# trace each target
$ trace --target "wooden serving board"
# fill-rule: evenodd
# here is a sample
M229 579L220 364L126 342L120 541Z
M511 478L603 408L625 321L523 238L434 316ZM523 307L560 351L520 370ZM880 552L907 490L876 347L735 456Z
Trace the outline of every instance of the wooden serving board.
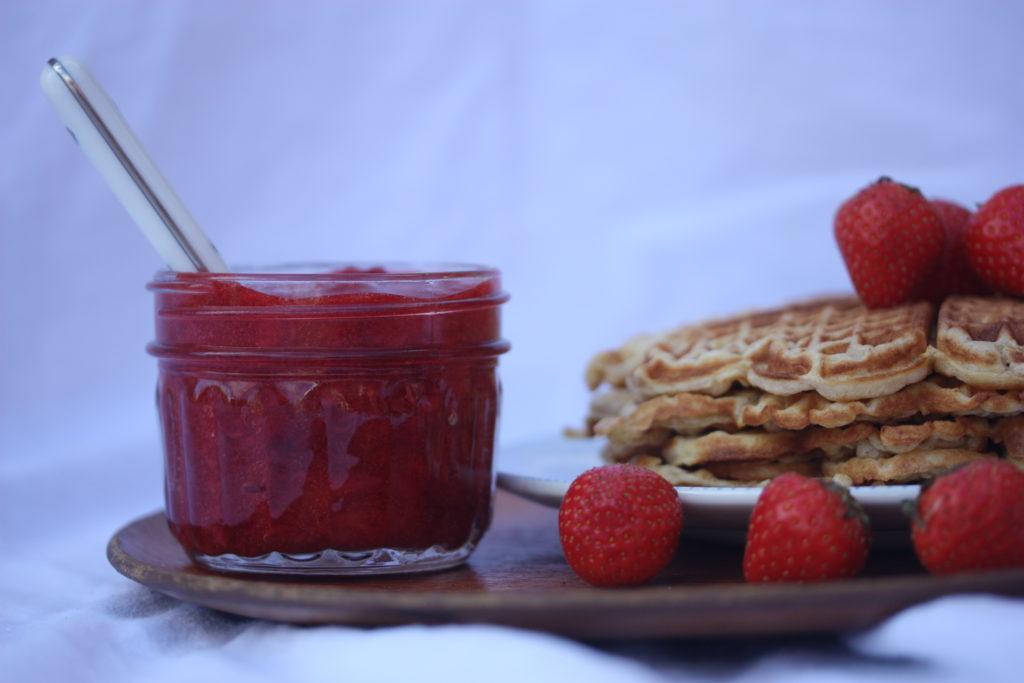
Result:
M595 589L577 579L562 558L557 531L557 511L497 492L495 523L466 567L442 572L385 578L313 579L239 577L215 573L192 564L168 531L161 512L139 519L118 531L108 545L108 559L120 573L152 589L188 602L243 616L304 624L328 623L370 626L415 623L487 623L522 627L587 638L696 637L838 632L866 628L907 606L950 593L971 592L1024 595L1024 569L936 578L924 573L909 550L874 550L862 578L821 584L745 585L741 573L742 547L683 539L675 562L653 584L629 589Z

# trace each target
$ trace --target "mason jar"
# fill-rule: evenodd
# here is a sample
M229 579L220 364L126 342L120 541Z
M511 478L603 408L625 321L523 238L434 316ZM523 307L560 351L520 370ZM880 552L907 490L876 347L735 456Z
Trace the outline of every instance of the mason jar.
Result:
M195 562L220 571L347 575L434 570L457 565L468 557L489 525L494 480L492 462L500 397L496 360L510 347L500 336L500 308L507 299L497 270L478 265L388 265L370 267L361 265L235 273L158 273L148 287L155 293L156 336L148 351L159 360L157 400L164 445L166 513L171 532Z

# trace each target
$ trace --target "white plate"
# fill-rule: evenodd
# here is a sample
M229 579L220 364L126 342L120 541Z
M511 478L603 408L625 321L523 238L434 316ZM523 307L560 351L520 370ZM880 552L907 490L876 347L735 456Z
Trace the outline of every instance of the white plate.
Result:
M552 507L558 507L571 481L585 470L603 464L599 455L602 442L597 439L548 438L520 443L502 449L499 453L497 483L500 488L533 501ZM760 487L732 487L710 488L678 486L677 490L684 506L686 532L694 536L740 542L744 537L750 513L761 491ZM884 545L903 545L907 543L908 522L902 510L902 502L914 499L920 490L918 485L851 487L851 493L863 506L871 521L873 538Z

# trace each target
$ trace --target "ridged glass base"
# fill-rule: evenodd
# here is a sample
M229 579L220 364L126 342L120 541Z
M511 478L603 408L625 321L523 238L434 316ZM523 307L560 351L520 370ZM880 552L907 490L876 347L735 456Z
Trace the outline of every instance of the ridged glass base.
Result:
M239 573L336 576L358 576L428 572L450 568L463 564L476 546L471 543L454 550L442 548L436 546L422 550L404 550L385 548L366 551L345 551L331 550L302 554L287 554L275 552L256 557L247 557L229 554L215 556L193 555L192 559L199 564L217 571Z

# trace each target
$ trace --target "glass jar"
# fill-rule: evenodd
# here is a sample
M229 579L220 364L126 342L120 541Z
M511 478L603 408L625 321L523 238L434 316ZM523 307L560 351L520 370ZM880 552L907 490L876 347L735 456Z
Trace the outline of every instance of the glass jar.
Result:
M171 531L194 562L225 571L326 574L367 574L432 570L457 565L469 556L489 524L493 486L492 458L500 395L496 358L509 347L500 336L500 305L506 301L497 269L446 264L422 266L351 266L316 272L231 273L227 274L159 272L149 287L155 294L156 340L147 349L160 360L157 401L164 441L166 513Z

